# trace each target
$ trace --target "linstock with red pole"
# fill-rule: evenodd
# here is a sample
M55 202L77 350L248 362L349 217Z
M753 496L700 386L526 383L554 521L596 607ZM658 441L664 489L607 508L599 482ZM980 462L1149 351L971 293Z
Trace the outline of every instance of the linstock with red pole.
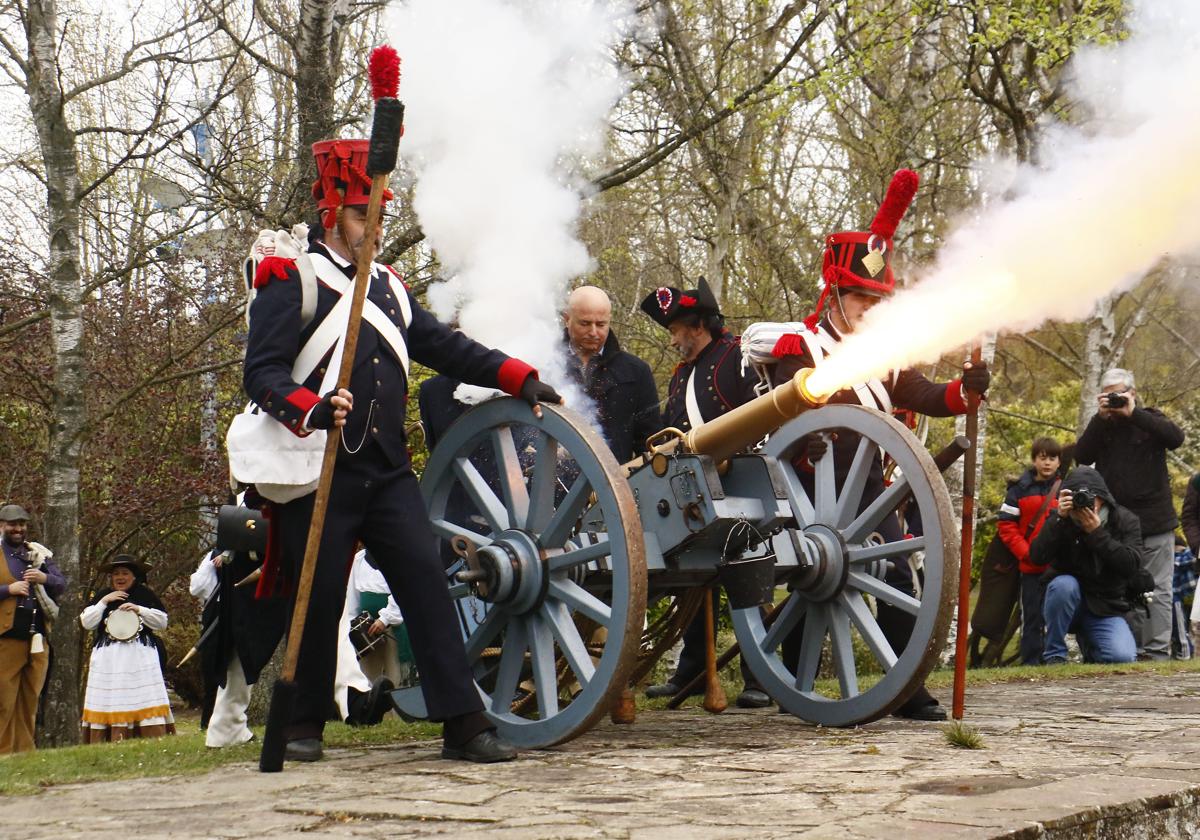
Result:
M381 46L372 51L368 64L374 105L374 112L366 171L372 180L366 217L365 235L356 255L356 271L352 302L336 388L348 388L355 358L363 307L369 286L376 241L374 233L380 221L382 201L390 173L395 169L405 107L397 98L400 70L400 58L391 47ZM338 426L328 432L291 622L281 675L274 685L260 759L260 771L277 772L282 769L286 747L285 729L290 719L298 688L295 679L302 639L310 602L312 586L337 453L341 438Z
M969 390L967 394L966 436L971 444L964 454L964 470L962 486L962 538L960 552L959 589L955 652L955 665L952 706L952 715L955 720L963 719L965 704L965 686L969 624L969 600L973 553L978 433L978 411L981 395ZM982 360L981 345L975 345L972 349L970 360L972 367L978 366Z

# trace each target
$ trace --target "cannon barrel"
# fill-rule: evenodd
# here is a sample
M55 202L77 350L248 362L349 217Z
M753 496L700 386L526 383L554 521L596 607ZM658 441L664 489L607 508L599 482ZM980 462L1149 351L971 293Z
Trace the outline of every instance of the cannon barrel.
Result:
M806 411L823 405L829 398L814 396L805 385L812 371L810 367L797 372L791 380L711 421L693 429L683 436L683 442L690 451L710 456L717 461L721 461L755 444L790 420Z

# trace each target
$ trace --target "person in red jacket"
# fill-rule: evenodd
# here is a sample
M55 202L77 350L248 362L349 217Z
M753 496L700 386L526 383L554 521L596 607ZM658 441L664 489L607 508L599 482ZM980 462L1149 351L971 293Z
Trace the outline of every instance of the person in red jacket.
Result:
M1041 664L1045 627L1042 610L1042 587L1040 579L1048 566L1035 564L1030 557L1030 545L1044 523L1049 512L1057 506L1056 498L1062 449L1058 441L1048 437L1038 437L1031 445L1032 466L1009 489L1000 510L997 530L1000 538L1019 563L1022 624L1020 644L1020 655L1023 664Z

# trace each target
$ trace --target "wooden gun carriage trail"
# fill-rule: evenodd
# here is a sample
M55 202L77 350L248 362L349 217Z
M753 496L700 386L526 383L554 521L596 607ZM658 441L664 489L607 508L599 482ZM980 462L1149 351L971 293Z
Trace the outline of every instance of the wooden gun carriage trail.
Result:
M538 420L523 401L499 398L471 409L449 428L430 457L421 482L433 529L444 545L448 582L462 624L468 657L488 714L504 737L525 748L547 747L579 736L606 714L630 684L647 674L704 599L696 587L721 581L728 590L735 636L751 672L785 711L820 725L847 726L872 721L894 710L922 684L944 646L956 584L958 535L941 471L966 448L962 437L935 460L905 426L888 415L856 405L827 405L806 390L807 369L792 381L686 434L670 428L649 439L644 456L620 466L600 436L578 413L549 405ZM832 453L815 463L809 494L792 464L809 436L848 431L860 436L846 479L838 487ZM912 615L916 624L906 647L894 651L872 611L871 601L884 601ZM924 534L885 544L876 532L881 522L905 502L917 509ZM923 584L915 597L884 582L888 565L923 551ZM881 457L893 466L892 481L878 498L863 503L868 474ZM781 654L781 641L803 622L798 661L789 669ZM397 704L418 718L424 711L418 688L395 692ZM656 621L647 625L647 599L681 595ZM836 675L836 690L821 692L817 676L822 663Z

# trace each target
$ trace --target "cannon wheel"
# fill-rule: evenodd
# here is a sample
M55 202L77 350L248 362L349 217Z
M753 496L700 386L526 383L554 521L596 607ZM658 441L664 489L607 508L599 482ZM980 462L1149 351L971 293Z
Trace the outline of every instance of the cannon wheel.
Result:
M790 590L769 629L759 608L733 610L733 622L742 653L755 676L782 708L803 719L826 726L846 726L872 721L894 710L917 690L936 663L946 641L957 581L957 533L946 487L930 455L901 423L879 412L856 405L831 405L803 414L772 435L763 451L779 459L787 480L787 491L799 531L822 543L825 556L818 568L789 575ZM792 464L806 435L848 428L862 437L842 488L836 488L832 450L815 465L813 499L803 490ZM906 496L911 491L924 525L923 537L883 545L875 530ZM924 584L915 598L885 583L882 558L924 550ZM865 596L890 604L914 616L915 628L904 650L892 650ZM859 515L870 460L883 452L897 463L896 480ZM789 670L781 657L781 641L804 620L796 671ZM859 657L872 657L884 673L877 683L866 688L855 655L855 635L858 639ZM837 679L837 690L818 693L817 679L822 660L831 665ZM784 532L775 540L791 538Z
M646 572L643 533L631 489L605 442L581 416L569 410L544 405L542 419L534 418L527 403L513 399L495 399L473 409L452 425L431 455L421 482L433 530L444 541L463 535L479 547L494 546L506 553L509 595L482 601L452 576L462 565L450 567L450 591L462 617L475 616L464 624L465 648L487 713L502 735L518 746L537 749L570 740L594 725L620 694L636 661L646 609ZM454 520L452 499L465 493L477 511L473 530Z

